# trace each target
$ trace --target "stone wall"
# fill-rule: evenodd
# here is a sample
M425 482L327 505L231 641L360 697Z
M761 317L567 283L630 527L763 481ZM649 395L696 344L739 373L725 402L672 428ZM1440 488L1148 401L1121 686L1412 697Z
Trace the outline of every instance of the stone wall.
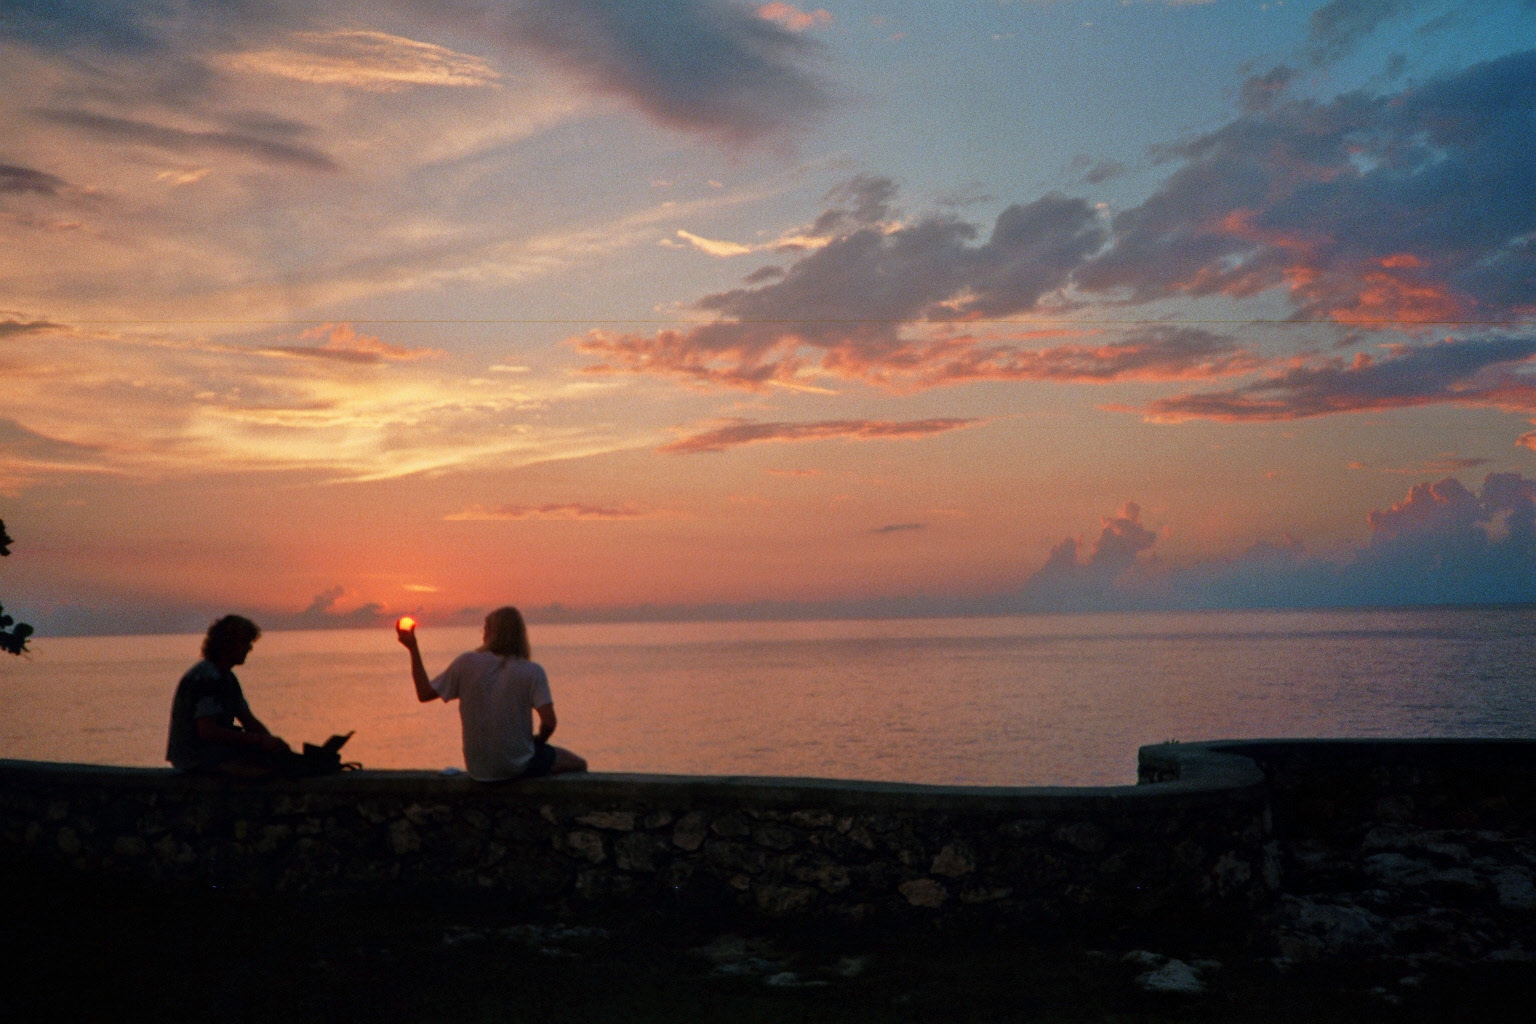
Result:
M263 892L365 891L382 887L468 891L517 905L601 913L645 909L855 922L939 919L1067 922L1088 927L1240 922L1278 891L1286 842L1351 850L1384 821L1418 829L1497 829L1526 836L1536 831L1536 742L1455 740L1259 740L1142 747L1138 786L1065 788L951 787L823 780L597 774L492 785L425 772L362 771L320 779L243 784L158 770L0 761L0 853L7 859L159 883Z
M159 883L298 893L400 886L465 890L523 906L599 913L633 908L851 922L941 919L1065 922L1091 927L1236 919L1263 901L1278 882L1263 775L1247 758L1188 744L1176 752L1177 777L1154 785L1075 788L950 787L782 778L714 778L601 774L492 785L425 772L363 771L319 779L242 784L157 770L0 761L0 843L7 858Z

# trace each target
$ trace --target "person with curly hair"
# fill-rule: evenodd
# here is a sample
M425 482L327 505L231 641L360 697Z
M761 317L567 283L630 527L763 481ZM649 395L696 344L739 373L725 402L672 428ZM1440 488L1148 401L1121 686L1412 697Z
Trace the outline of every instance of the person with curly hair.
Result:
M266 778L281 774L283 765L294 756L286 742L269 731L252 713L232 669L245 661L262 630L250 619L228 614L211 624L202 645L203 659L186 672L179 682L173 701L166 758L175 768L191 772L223 774L241 778Z

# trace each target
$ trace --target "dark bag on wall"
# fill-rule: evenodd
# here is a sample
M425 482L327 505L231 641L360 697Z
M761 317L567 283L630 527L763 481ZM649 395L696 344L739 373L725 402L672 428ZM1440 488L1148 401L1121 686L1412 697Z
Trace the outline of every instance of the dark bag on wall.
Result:
M362 767L354 762L342 762L339 751L352 735L353 731L346 734L333 735L323 744L319 746L304 742L301 754L293 754L285 768L284 774L290 777L311 777L327 775Z

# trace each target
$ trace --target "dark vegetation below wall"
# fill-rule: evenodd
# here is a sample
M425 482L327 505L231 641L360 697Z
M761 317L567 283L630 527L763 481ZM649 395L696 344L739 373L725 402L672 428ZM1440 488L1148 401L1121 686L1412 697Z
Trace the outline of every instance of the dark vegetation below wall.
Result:
M1404 972L1396 963L1322 960L1278 967L1272 957L1227 942L1148 940L1156 953L1196 964L1206 981L1200 992L1147 991L1146 950L1121 944L1086 944L1032 929L831 930L784 923L749 926L709 919L646 918L596 925L503 910L445 896L249 896L213 891L176 892L3 864L4 948L0 969L8 1021L297 1022L569 1022L869 1022L999 1021L1245 1024L1477 1020L1484 1023L1525 1021L1536 989L1528 964L1459 964L1423 972L1411 989L1398 984Z

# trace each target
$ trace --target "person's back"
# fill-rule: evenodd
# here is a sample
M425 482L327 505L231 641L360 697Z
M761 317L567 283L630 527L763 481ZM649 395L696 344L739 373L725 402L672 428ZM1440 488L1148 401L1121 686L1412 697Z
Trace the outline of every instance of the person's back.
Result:
M479 781L497 781L521 776L536 752L531 724L534 708L553 703L544 669L533 661L481 651L471 651L460 655L434 682L434 688L443 701L459 700L464 755L467 772Z
M194 771L214 767L228 756L228 746L201 738L197 719L211 717L218 728L233 730L237 714L250 713L241 689L233 672L204 659L192 666L179 681L173 700L166 755L166 760L178 769Z

